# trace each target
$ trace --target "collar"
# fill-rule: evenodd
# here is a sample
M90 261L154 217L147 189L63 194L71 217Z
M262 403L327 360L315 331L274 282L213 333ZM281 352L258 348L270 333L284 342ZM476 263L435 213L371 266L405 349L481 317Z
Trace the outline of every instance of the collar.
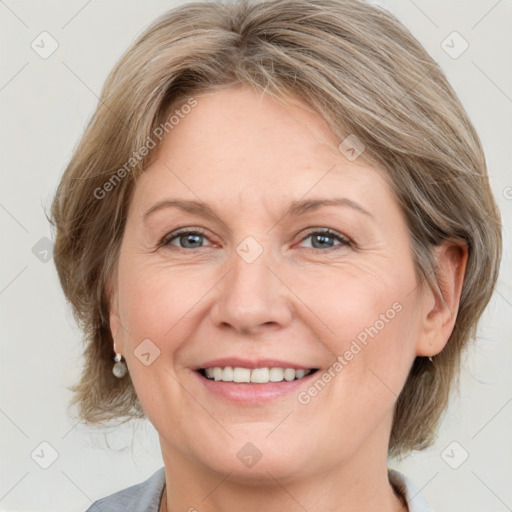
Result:
M433 512L431 508L421 493L410 479L398 471L390 469L388 473L390 483L405 500L408 506L409 512Z

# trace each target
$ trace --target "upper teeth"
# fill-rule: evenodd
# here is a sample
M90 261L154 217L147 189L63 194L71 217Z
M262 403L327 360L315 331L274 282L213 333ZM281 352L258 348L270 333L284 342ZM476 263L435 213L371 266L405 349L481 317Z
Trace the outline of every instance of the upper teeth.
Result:
M280 382L284 380L288 381L292 381L296 379L300 379L309 374L311 370L287 368L260 368L252 369L240 367L217 367L204 369L207 378L217 381L244 383L257 383Z

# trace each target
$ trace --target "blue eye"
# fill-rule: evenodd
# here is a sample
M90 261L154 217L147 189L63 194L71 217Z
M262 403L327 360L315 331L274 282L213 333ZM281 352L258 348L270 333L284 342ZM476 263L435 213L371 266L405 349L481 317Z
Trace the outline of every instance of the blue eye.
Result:
M310 233L301 240L304 241L311 238L311 248L316 249L328 249L339 246L346 246L350 245L350 241L344 236L330 230L318 230Z
M203 247L212 245L206 235L197 230L184 230L171 233L161 241L160 246L174 246L184 250L197 249ZM342 246L350 246L351 242L348 238L336 232L326 229L311 232L300 240L302 244L309 239L311 240L309 248L317 250L327 250Z
M174 233L167 237L162 241L162 246L171 245L177 246L183 249L192 249L199 248L205 245L202 243L207 239L203 233L196 231L182 231L177 233Z

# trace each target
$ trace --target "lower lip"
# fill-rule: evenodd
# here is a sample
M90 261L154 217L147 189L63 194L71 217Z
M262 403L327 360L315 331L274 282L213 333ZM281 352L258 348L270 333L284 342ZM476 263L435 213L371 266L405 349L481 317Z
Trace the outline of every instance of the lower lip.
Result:
M263 384L253 383L243 383L227 382L210 380L204 377L198 371L192 371L205 387L208 392L223 399L241 404L252 405L264 402L268 402L293 393L298 393L299 390L310 382L316 375L318 371L308 375L300 379L291 381L271 382Z

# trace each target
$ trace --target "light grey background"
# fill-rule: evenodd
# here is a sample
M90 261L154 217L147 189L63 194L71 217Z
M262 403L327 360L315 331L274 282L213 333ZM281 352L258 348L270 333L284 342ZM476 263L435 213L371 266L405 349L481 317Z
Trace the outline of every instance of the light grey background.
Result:
M2 185L0 195L0 220L2 231L0 286L1 325L0 466L0 511L84 511L93 500L143 480L163 465L156 434L150 423L141 422L104 434L89 430L68 418L66 407L71 394L65 387L77 381L81 360L81 336L64 301L55 270L48 245L51 232L44 215L64 168L94 109L105 77L130 42L158 15L180 2L166 1L0 1L0 39L3 50L0 66ZM512 409L511 344L512 284L510 258L512 215L512 177L510 151L512 136L512 0L449 1L389 0L381 3L399 17L441 65L466 107L482 139L486 152L492 185L503 215L505 252L496 292L481 324L478 343L465 358L459 396L453 400L434 447L403 462L392 461L389 465L404 472L413 480L437 512L498 512L512 510ZM50 39L41 40L43 30L59 43L56 51L44 60L30 47L33 40L41 52L50 48ZM59 455L46 470L39 466L52 462L52 449ZM465 43L454 30L470 45L457 59Z

